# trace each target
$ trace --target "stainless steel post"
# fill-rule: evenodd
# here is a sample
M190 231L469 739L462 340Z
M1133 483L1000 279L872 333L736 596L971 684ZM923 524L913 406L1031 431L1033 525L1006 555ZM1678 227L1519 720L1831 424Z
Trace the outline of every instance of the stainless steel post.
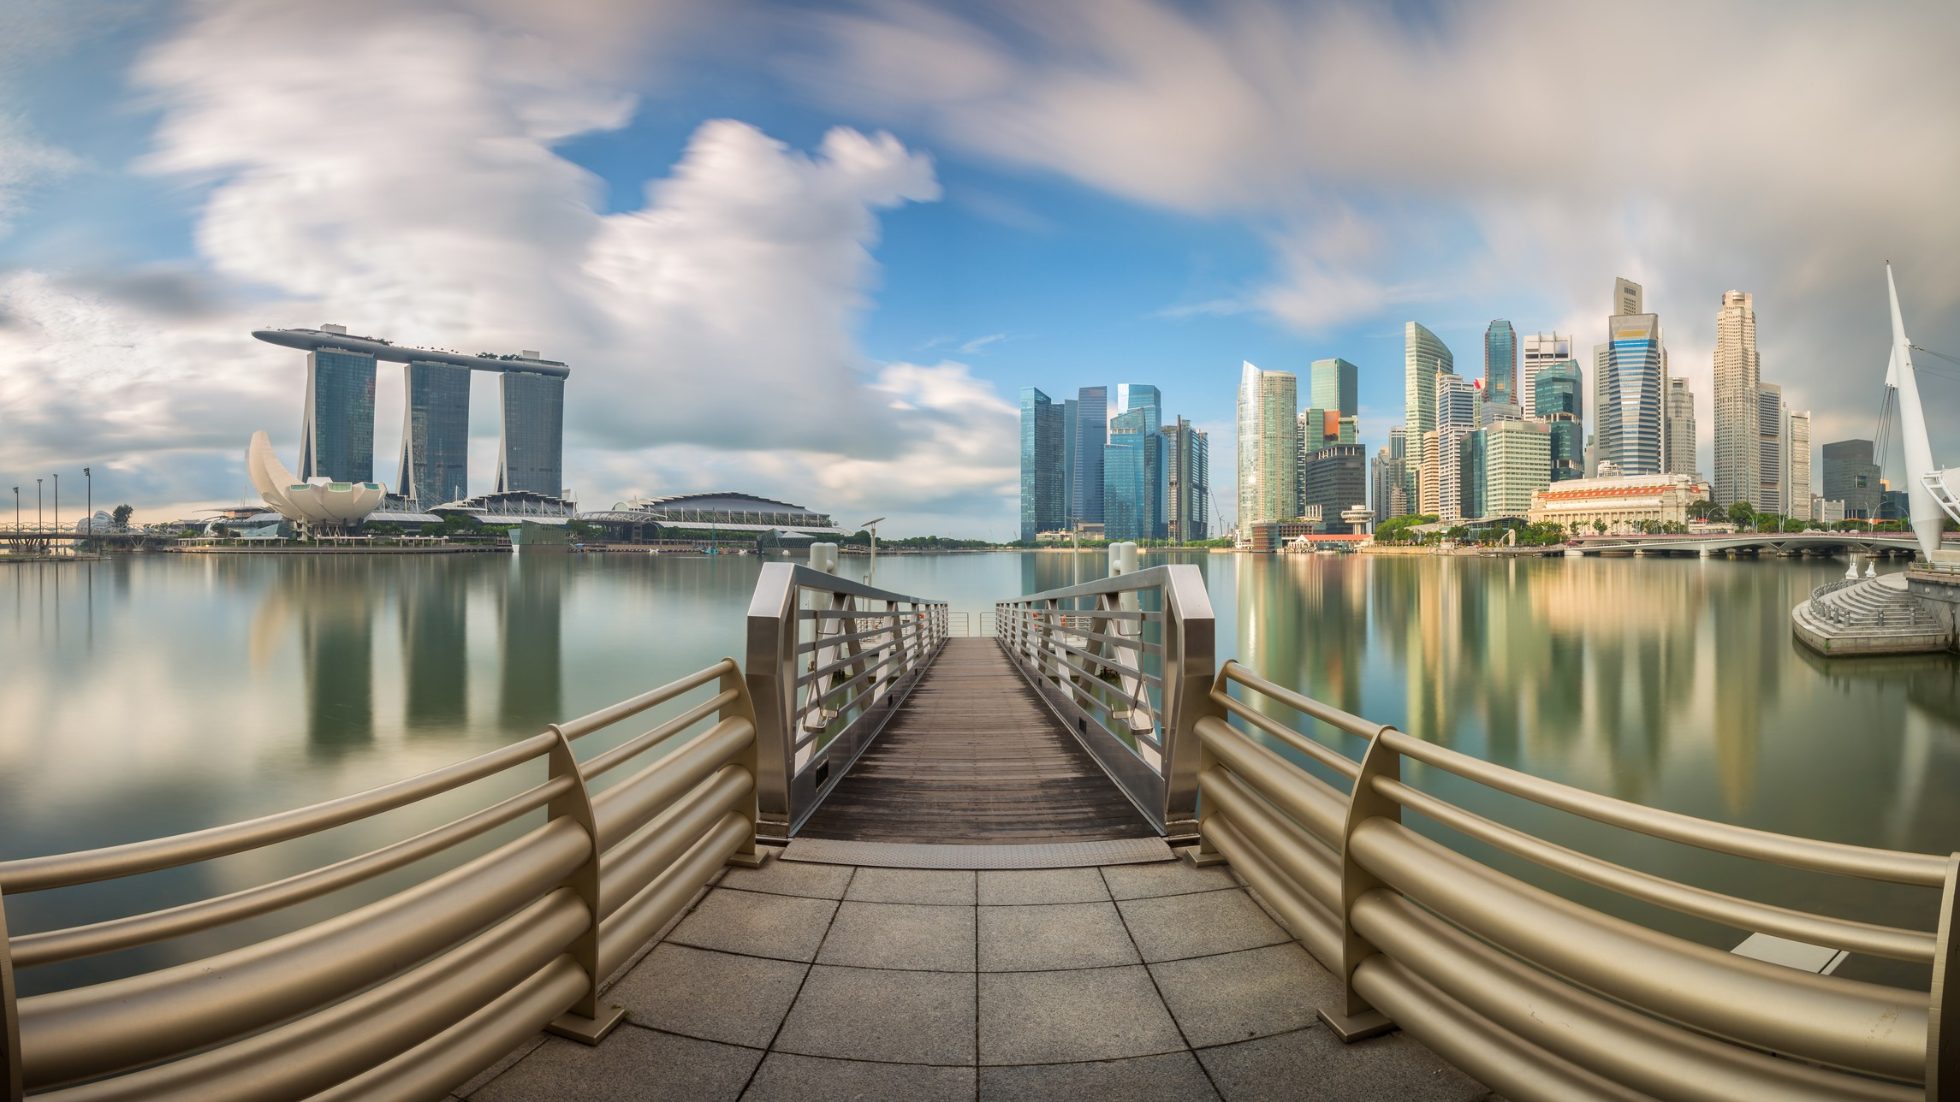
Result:
M1358 827L1372 817L1401 822L1401 806L1375 791L1373 783L1377 778L1400 781L1400 755L1385 743L1378 730L1362 759L1350 798L1341 847L1341 909L1343 1005L1339 1011L1324 1007L1317 1014L1344 1043L1384 1034L1396 1025L1356 992L1353 981L1357 967L1378 951L1355 932L1353 922L1355 905L1365 893L1384 887L1379 879L1355 862L1351 842Z

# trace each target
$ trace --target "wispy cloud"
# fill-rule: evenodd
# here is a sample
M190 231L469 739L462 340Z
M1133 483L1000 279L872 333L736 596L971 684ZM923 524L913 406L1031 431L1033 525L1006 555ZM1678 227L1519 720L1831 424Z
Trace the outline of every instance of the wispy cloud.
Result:
M967 355L977 354L987 347L1009 338L1007 333L993 333L965 341L959 347L959 353Z

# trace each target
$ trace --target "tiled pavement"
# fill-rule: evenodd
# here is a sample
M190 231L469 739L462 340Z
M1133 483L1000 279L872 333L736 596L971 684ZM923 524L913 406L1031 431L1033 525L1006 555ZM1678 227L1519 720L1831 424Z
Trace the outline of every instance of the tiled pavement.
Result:
M731 869L683 920L612 988L607 1000L627 1007L628 1021L597 1048L554 1038L532 1042L461 1089L469 1101L647 1099L1063 1099L1068 1100L1305 1099L1476 1102L1487 1090L1398 1033L1345 1046L1315 1020L1314 1008L1337 997L1337 982L1270 918L1227 870L1175 863L1032 871L904 870L771 862L760 870Z

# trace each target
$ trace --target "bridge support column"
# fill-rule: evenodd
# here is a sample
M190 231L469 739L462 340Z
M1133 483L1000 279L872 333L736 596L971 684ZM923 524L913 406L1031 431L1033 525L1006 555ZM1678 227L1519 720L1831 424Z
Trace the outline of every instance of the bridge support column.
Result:
M1697 554L1700 559L1707 559L1711 557L1711 552L1707 547L1703 547L1698 550Z

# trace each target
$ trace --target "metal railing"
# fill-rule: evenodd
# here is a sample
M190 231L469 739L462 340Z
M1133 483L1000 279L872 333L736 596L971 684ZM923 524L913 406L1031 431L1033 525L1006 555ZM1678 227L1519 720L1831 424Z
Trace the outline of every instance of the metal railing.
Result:
M975 613L963 610L955 610L948 613L950 629L950 634L956 637L985 637L994 634L994 624L995 614L990 611L982 611Z
M1193 564L1176 564L1135 571L1135 544L1111 547L1112 577L996 603L994 634L1012 661L1124 793L1159 831L1175 839L1196 834L1198 747L1192 728L1214 673L1214 620L1201 573Z
M1342 1004L1321 1009L1321 1017L1347 1040L1398 1026L1511 1099L1960 1099L1960 990L1955 893L1960 857L1903 852L1802 839L1663 811L1546 781L1435 745L1291 692L1230 661L1220 672L1194 728L1203 745L1200 862L1222 855L1344 985ZM1627 867L1467 809L1405 779L1405 760L1426 771L1624 832L1754 862L1838 878L1915 886L1938 895L1941 916L1933 930L1874 924L1774 905ZM1733 954L1588 906L1500 871L1471 852L1492 851L1542 867L1579 884L1719 925L1931 967L1930 990L1913 990L1802 971ZM1472 846L1445 845L1404 824L1408 812L1423 820ZM1303 732L1298 716L1344 736L1326 739ZM1329 744L1367 740L1359 760Z
M763 566L747 617L747 681L756 710L762 768L759 777L759 830L766 839L790 838L877 737L944 644L950 624L945 603L873 588L810 567L778 562Z
M236 824L75 853L0 862L0 1097L79 1100L415 1099L439 1096L544 1027L595 1044L624 1012L600 1003L600 986L683 909L723 863L755 857L756 718L739 668L726 659L685 678L499 749L379 788ZM7 938L6 898L126 878L261 851L413 805L444 814L465 799L474 809L443 824L278 880L150 911ZM15 972L229 928L232 948L136 974L18 997ZM448 862L369 902L333 905L330 917L257 939L232 925L306 904L389 873L445 856ZM681 709L581 762L573 744L600 732L627 734L622 725L666 703ZM468 842L486 845L541 811L542 823L467 860Z

